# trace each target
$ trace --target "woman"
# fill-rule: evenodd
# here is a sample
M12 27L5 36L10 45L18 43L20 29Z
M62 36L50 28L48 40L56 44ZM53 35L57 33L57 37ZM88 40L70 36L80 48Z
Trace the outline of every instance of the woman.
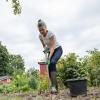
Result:
M51 83L51 93L57 93L58 91L57 81L56 76L56 64L60 57L61 57L63 50L62 52L62 48L61 45L57 42L56 37L52 32L48 30L46 25L45 22L40 19L39 21L38 19L38 26L37 24L38 27L39 33L40 31L39 38L42 44L44 49L49 48L50 52L48 62L50 62L48 69L49 67L49 75Z

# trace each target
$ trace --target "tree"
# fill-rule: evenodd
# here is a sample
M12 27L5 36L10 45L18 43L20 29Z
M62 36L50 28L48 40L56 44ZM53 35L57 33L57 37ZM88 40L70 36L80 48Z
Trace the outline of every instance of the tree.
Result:
M20 69L24 71L25 70L24 65L24 61L20 55L12 55L14 54L10 55L9 53L5 45L4 47L1 43L0 41L0 76L4 75L8 75L8 74L12 75L12 74L16 69Z
M21 14L21 10L22 10L19 0L12 0L12 5L13 11L15 15L17 14ZM8 1L10 0L5 0Z
M33 76L31 77L38 78L39 76L39 70L38 70L34 68L30 68L27 72L28 76Z
M8 68L9 74L12 74L15 70L20 69L24 71L25 70L24 65L24 61L20 55L9 55L9 68L8 66L9 70Z
M7 69L9 61L9 54L6 47L1 44L1 41L0 43L0 76L8 74L7 73Z

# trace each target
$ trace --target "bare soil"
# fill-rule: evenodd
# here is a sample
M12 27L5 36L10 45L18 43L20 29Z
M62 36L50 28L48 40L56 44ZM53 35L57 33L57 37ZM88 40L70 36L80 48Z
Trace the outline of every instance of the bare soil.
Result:
M27 93L15 94L16 96L14 97L20 97L20 99L1 99L0 100L100 100L100 87L90 87L92 88L88 88L87 95L80 95L76 97L72 97L71 98L69 89L60 90L58 94L56 95L51 95L50 93L46 92L40 93L42 94L34 93L35 94L31 93ZM13 98L13 93L12 96ZM7 97L9 98L9 96ZM1 98L1 95L0 97Z

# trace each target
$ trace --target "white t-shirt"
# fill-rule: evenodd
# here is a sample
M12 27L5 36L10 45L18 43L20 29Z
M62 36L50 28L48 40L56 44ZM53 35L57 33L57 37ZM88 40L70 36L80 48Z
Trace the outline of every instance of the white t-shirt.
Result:
M46 47L50 48L50 39L53 35L56 41L56 48L57 48L61 45L57 42L56 37L51 31L48 31L47 35L44 37L43 35L39 34L39 39L43 41L46 46Z

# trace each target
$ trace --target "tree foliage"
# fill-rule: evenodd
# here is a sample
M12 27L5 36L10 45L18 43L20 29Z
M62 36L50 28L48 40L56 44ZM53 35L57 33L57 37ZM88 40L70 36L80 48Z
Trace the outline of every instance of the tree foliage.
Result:
M24 72L25 68L24 65L24 61L20 55L9 54L8 50L7 49L5 45L4 47L0 41L0 76L7 75L12 75L15 70L18 69L22 69Z
M7 69L9 61L9 54L7 49L6 46L3 46L0 41L0 76L6 75L7 73Z
M19 0L12 0L12 4L13 12L15 15L20 14L21 14L22 8L20 4ZM10 0L5 0L8 1Z
M12 73L17 69L22 69L24 72L25 68L24 65L24 61L20 55L9 55L9 70L8 68L10 75Z

